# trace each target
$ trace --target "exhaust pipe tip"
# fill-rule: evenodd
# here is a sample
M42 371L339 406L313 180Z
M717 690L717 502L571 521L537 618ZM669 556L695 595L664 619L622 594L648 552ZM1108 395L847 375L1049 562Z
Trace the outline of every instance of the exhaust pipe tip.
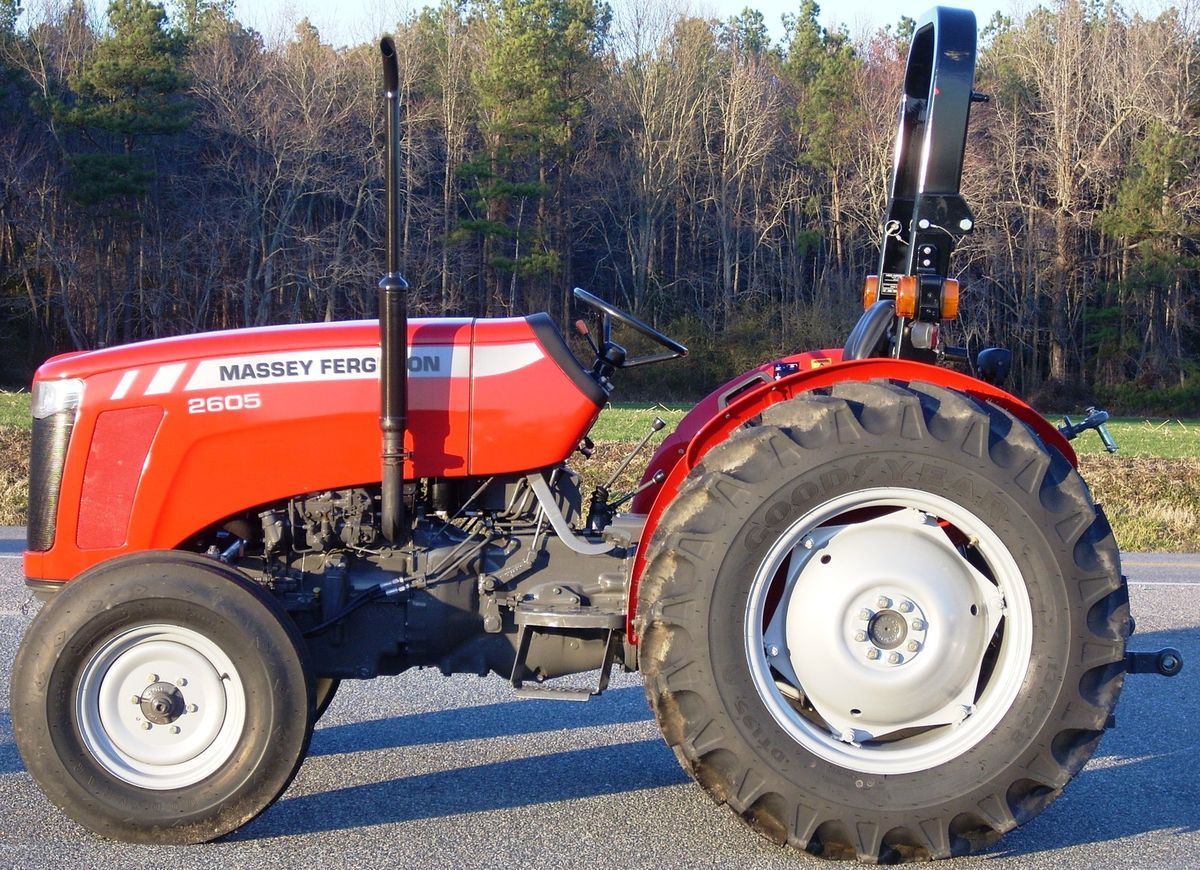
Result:
M394 40L389 36L383 36L380 42L380 51L383 63L385 90L388 94L398 94L399 86L398 61Z

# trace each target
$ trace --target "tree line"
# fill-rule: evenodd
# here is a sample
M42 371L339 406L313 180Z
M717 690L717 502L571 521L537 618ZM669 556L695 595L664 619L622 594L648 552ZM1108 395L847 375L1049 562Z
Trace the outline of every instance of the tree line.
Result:
M861 38L819 25L817 3L801 0L777 42L753 8L725 21L692 17L656 3L636 4L619 20L602 0L444 0L396 23L403 104L403 258L417 314L499 315L545 309L568 324L572 286L586 286L694 345L698 359L665 386L692 395L773 354L842 343L859 310L863 278L875 270L910 18ZM45 353L206 329L374 316L384 228L381 85L375 45L334 48L306 20L276 45L237 21L231 0L112 0L101 29L80 0L28 13L14 0L0 0L0 331L8 348L0 375L19 382ZM954 339L973 348L996 344L1013 348L1017 388L1073 390L1119 385L1186 388L1195 373L1199 195L1197 20L1174 7L1152 18L1095 0L1057 0L1020 18L982 22L976 87L992 100L974 107L962 189L978 221L952 263L966 290Z

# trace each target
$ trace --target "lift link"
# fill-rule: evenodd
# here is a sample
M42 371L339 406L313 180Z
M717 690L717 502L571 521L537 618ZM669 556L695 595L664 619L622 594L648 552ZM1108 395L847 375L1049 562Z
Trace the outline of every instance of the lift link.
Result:
M1063 424L1058 431L1068 440L1072 440L1080 434L1091 429L1096 430L1107 452L1112 453L1118 452L1118 445L1107 428L1106 424L1110 418L1109 412L1092 407L1087 407L1085 419L1078 423L1074 423L1069 416L1063 416Z
M1183 667L1183 659L1181 654L1177 649L1168 647L1155 652L1128 652L1125 661L1127 674L1156 674L1166 677L1173 677L1179 674Z

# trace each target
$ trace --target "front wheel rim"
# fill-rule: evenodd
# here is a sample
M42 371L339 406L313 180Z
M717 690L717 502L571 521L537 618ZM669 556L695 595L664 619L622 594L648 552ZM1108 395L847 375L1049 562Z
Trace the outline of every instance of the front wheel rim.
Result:
M97 763L109 774L130 785L154 791L189 787L212 775L230 759L240 742L246 719L246 694L239 672L227 654L210 639L189 628L167 624L150 624L133 627L105 640L81 670L76 698L76 717L83 743Z
M981 742L1008 712L1024 683L1032 650L1032 612L1023 576L1008 548L985 522L961 505L929 492L904 488L874 488L849 493L823 503L795 520L767 551L752 580L745 620L745 650L755 688L775 721L802 747L831 764L865 773L898 774L930 769L959 757Z

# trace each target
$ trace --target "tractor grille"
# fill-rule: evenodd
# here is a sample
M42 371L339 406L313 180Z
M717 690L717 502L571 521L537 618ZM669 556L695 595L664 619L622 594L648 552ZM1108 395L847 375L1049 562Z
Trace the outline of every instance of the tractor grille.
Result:
M27 530L27 548L31 551L46 551L52 547L55 539L57 511L64 465L74 419L74 410L66 410L33 421Z

